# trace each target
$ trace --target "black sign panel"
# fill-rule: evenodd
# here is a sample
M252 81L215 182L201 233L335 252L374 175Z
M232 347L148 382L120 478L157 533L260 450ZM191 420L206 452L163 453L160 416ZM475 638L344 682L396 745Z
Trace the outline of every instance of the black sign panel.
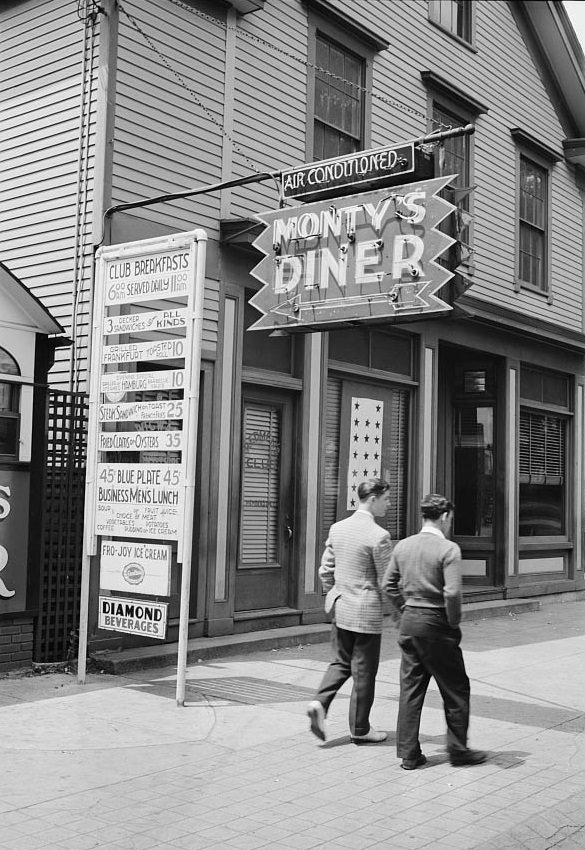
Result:
M315 200L345 194L341 190L346 187L363 191L372 184L378 187L397 181L404 182L405 176L414 174L415 168L414 142L398 145L357 152L351 155L316 162L283 172L282 177L284 198L291 198Z

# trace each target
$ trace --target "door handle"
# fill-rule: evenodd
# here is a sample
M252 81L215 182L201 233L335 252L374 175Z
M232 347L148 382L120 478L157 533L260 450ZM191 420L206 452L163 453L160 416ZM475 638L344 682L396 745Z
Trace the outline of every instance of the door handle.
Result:
M293 529L287 522L286 527L288 538L289 542L292 539L293 535Z

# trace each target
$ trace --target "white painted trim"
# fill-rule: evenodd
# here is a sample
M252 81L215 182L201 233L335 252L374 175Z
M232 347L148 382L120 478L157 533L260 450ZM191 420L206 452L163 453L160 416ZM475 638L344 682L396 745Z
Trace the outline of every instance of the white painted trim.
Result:
M475 576L486 577L487 573L487 559L463 559L461 563L462 565L462 576Z
M433 398L434 376L434 367L435 349L426 346L424 356L424 380L423 413L423 437L422 456L423 460L422 477L422 490L423 494L431 493L432 468L431 470L432 458L433 422Z
M507 571L509 576L515 575L516 549L516 486L517 476L516 461L517 417L517 370L511 367L509 374L508 425L507 441L508 445L508 479L507 483L508 493L508 520L507 524L508 544L508 558Z
M229 502L231 455L231 432L234 380L234 348L236 317L236 302L234 298L225 298L222 370L221 375L221 407L219 441L219 457L216 558L215 579L215 601L222 601L226 600L227 582L227 531L229 523Z
M544 557L538 558L520 558L519 563L519 574L526 575L526 574L549 573L563 573L564 569L564 560L562 556L549 558Z
M308 387L308 434L306 444L307 479L306 506L305 572L304 577L304 585L305 593L315 593L316 571L315 555L317 539L317 531L319 467L320 420L322 333L309 334L308 341L310 348L310 369Z
M584 437L583 418L583 386L578 384L576 396L575 437L575 473L574 492L576 524L574 546L574 562L576 570L582 570L582 554L583 512L583 441Z

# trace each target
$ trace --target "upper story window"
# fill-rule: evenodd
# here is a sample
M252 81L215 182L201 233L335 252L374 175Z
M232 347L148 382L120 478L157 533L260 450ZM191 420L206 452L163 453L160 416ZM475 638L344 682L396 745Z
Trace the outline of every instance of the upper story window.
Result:
M0 380L0 456L18 458L20 415L20 384L13 382ZM16 361L8 352L0 348L0 379L2 375L19 376L20 370Z
M553 164L562 157L558 153L518 128L513 128L511 133L517 145L517 234L516 291L526 288L545 295L551 300L550 268L551 212L550 207L552 172Z
M317 33L316 46L314 111L313 159L326 159L352 153L364 147L364 97L365 63L363 59L330 40L321 33Z
M373 66L376 53L389 47L389 43L377 29L373 29L351 9L334 7L328 0L302 0L308 11L308 72L306 149L307 161L332 158L351 154L371 147L371 98Z
M445 138L438 142L435 149L435 176L454 176L441 195L455 205L456 209L440 226L441 230L456 239L456 244L442 255L440 261L452 270L458 268L466 276L472 275L474 271L473 253L474 155L474 135L467 132L458 135ZM480 117L488 112L488 105L455 84L450 79L430 70L421 70L421 78L428 91L429 131L439 133L478 124Z
M429 19L450 33L471 44L472 38L472 5L471 0L429 0Z
M542 291L547 291L546 260L546 249L548 222L547 210L548 186L548 171L521 154L520 159L519 203L519 241L518 272L519 280Z
M471 173L470 154L471 135L462 135L444 139L437 153L437 176L454 175L453 179L441 194L458 208L458 219L450 215L440 228L469 247L471 243L470 228L470 177ZM443 131L466 125L469 120L457 115L434 100L432 111L433 130Z

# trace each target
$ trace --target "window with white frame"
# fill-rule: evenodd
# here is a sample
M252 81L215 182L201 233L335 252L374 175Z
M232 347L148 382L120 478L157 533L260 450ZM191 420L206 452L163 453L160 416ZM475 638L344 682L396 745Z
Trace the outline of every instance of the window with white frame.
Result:
M0 457L11 458L18 458L20 424L20 385L12 381L2 380L2 375L11 376L17 376L21 374L16 360L5 350L0 347Z
M551 199L554 164L562 159L563 154L521 129L513 127L510 131L516 146L517 178L516 242L516 259L515 290L528 289L546 296L550 303L552 299L550 272L551 210Z
M571 420L569 378L565 375L524 366L521 370L521 401L519 427L519 537L557 537L566 535L568 448L568 431Z
M326 159L352 153L364 148L364 98L365 64L364 59L331 40L323 33L317 31L314 88L313 147L313 159Z
M521 284L526 284L543 292L548 292L547 265L548 196L548 170L524 155L520 154L519 194L518 204L519 212L518 278Z
M457 216L448 216L440 229L457 239L471 249L470 220L470 189L471 183L470 144L470 134L447 138L441 142L437 152L436 161L436 176L455 175L449 186L440 194L457 207ZM439 101L433 101L432 112L432 129L439 132L465 126L469 120L445 107Z
M469 43L472 41L472 5L471 0L429 0L429 19L433 22L437 24L448 32Z

